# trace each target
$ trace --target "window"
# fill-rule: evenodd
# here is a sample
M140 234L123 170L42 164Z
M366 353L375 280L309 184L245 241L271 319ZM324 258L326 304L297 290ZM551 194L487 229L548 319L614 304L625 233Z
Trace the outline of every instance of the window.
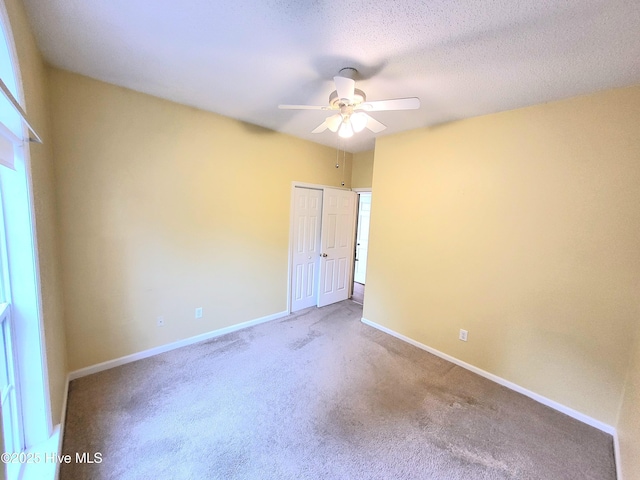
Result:
M4 213L5 207L2 185L0 180L0 407L4 452L21 452L24 448L22 416L19 411L16 359L14 348L15 343L13 329L9 266ZM0 176L6 175L3 170L15 168L15 147L19 137L15 134L20 132L22 127L18 114L3 95L0 105ZM12 64L4 27L0 41L0 76L11 92L16 92L15 77L12 70ZM16 478L19 472L19 464L9 464L7 472L9 478Z
M37 255L36 250L33 205L30 180L29 157L28 133L23 116L4 95L0 92L0 392L1 432L5 452L19 453L32 448L48 439L52 431L49 401L48 380L44 350ZM10 27L3 1L0 5L0 77L13 97L19 101L22 97L20 79ZM7 465L7 479L20 478L22 465L17 462Z

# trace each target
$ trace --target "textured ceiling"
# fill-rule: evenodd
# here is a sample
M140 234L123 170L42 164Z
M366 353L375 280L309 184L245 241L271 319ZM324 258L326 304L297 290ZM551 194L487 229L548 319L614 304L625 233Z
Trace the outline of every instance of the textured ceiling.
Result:
M193 0L24 0L42 53L50 64L101 80L335 147L338 135L329 131L319 134L310 133L329 113L321 111L284 111L277 108L278 103L326 105L333 86L331 78L343 67L356 67L360 73L356 86L366 92L368 100L418 96L423 106L417 111L379 112L371 114L389 127L378 136L483 114L501 111L606 89L640 83L640 0L515 1L511 0L462 1L442 0L421 1L287 0L239 0L231 1ZM366 130L343 142L347 151L356 152L374 147L374 135Z

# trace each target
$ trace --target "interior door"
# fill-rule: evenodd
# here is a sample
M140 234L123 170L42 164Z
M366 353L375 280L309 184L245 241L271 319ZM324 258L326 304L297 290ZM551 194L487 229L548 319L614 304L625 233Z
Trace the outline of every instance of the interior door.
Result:
M322 225L319 287L317 305L320 307L334 303L348 298L351 278L351 271L354 259L355 215L357 194L351 191L325 188L322 203Z
M322 190L296 187L294 191L293 249L292 256L292 293L291 310L295 311L317 305L317 285L320 261L321 217L322 200L323 194Z
M368 247L369 229L371 202L371 193L361 193L359 196L359 203L356 242L356 252L354 276L354 281L365 285Z

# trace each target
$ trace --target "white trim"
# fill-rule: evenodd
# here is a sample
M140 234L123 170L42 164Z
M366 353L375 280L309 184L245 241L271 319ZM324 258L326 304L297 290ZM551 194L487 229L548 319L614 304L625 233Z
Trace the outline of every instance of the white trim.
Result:
M33 183L29 143L23 144L23 158L25 167L30 217L31 236L33 240L32 244L33 264L35 279L35 299L37 303L37 315L41 354L40 356L42 385L43 387L46 429L51 436L54 429L51 404L51 392L49 378L47 348L45 333L44 315L39 253L38 236L36 224L35 201L33 190Z
M106 370L173 350L207 340L213 338L284 317L288 315L288 311L283 311L256 319L216 330L146 350L76 370L69 373L69 381Z
M357 193L372 193L372 188L370 187L365 187L363 188L352 188L351 190Z
M33 133L35 137L33 141L37 143L42 143L41 139L37 133L28 120L25 112L20 105L17 100L10 91L2 79L0 77L0 90L14 108L21 118L23 122L29 130ZM29 142L33 139L29 138Z
M341 186L333 186L329 185L313 184L304 182L292 181L292 188L298 187L301 188L308 188L313 189L324 190L325 188L329 188L349 191L352 189L347 187Z
M613 434L614 440L614 454L616 470L616 476L617 480L623 480L622 468L621 461L621 457L620 444L618 435L617 431Z
M286 287L287 294L286 303L288 315L292 312L292 293L291 284L293 277L293 241L294 235L293 230L295 210L295 192L296 182L293 182L290 193L290 215L289 232L288 255L287 282L287 289Z
M66 418L68 399L70 376L67 374L65 382L65 388L63 396L62 409L58 431L59 432L57 452L58 454L58 458L60 458L62 454L63 443L65 426L66 424ZM60 462L56 462L55 474L54 475L54 480L58 480L60 473Z
M448 361L501 385L524 395L540 403L611 435L616 437L616 429L612 426L588 416L518 385L481 369L437 350L396 332L388 328L375 323L363 317L361 322L397 338Z
M63 444L69 388L69 375L67 375L65 381L60 424L53 427L51 435L49 439L34 447L30 451L38 454L40 459L49 458L53 454L57 454L59 459L61 457ZM23 464L19 476L19 480L59 480L61 462L41 461L37 464Z
M59 425L54 428L50 437L45 441L27 450L27 452L33 454L35 458L40 459L35 463L25 463L21 464L21 469L17 479L22 480L55 480L60 463L52 461L52 457L61 444L62 439L60 427Z

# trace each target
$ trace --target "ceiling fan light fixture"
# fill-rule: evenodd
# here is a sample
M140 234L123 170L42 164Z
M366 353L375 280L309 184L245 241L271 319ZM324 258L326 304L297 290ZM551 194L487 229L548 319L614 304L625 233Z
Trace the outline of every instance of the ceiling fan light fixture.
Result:
M350 122L354 132L357 133L363 131L367 124L367 115L362 112L355 112L350 117Z
M346 118L341 125L339 129L338 133L341 138L349 138L353 136L354 132L350 122Z

